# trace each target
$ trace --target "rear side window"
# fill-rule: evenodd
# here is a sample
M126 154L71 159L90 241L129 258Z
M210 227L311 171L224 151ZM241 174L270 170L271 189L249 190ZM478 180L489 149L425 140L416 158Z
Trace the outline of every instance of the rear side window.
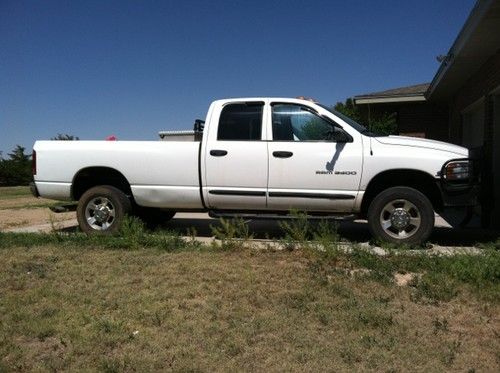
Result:
M223 109L220 116L217 138L218 140L235 141L256 141L261 140L262 119L263 107L263 103L252 103L248 104L242 103L226 105Z

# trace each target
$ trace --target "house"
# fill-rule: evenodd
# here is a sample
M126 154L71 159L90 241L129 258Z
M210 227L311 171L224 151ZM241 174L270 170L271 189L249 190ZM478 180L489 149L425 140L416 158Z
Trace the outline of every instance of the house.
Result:
M436 103L429 103L426 99L425 94L429 88L430 82L421 84L397 88L384 91L355 96L354 101L369 124L372 118L380 117L383 113L390 114L395 114L396 122L398 126L398 133L401 135L431 138L446 141L448 137L447 122L448 124L448 108L446 104Z
M397 113L397 117L399 133L447 141L475 149L482 154L481 169L482 184L481 201L481 219L483 226L500 228L500 0L478 0L435 75L430 84L413 86L356 96L354 102L368 112L387 111Z

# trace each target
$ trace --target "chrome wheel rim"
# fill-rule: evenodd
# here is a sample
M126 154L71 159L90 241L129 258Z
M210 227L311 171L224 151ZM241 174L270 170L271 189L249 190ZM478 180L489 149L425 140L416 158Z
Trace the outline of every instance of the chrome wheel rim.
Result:
M397 199L386 204L382 210L380 216L380 223L385 233L394 238L399 239L405 239L411 237L417 232L421 225L421 215L419 209L410 201L403 199Z
M91 228L95 230L104 231L110 228L113 224L115 220L115 208L112 202L108 198L104 197L96 197L89 201L86 206L85 211L85 216L87 223Z

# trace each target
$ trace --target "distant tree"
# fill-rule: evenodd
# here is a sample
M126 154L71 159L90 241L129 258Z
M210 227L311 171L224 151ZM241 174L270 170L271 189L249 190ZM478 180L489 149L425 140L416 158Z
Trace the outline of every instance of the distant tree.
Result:
M346 99L345 103L341 102L337 102L334 106L334 110L335 110L343 114L361 124L363 124L363 120L361 112L357 106L355 104L353 99L351 98L347 98L349 99Z
M51 138L51 140L68 141L80 140L79 139L79 137L72 135L64 134L60 134L60 133L56 136Z
M15 149L10 153L8 153L9 159L0 158L0 185L8 186L27 185L32 180L31 167L32 162L31 159L31 155L25 153L25 148L19 145L17 145Z
M376 133L380 133L386 135L390 135L397 134L398 131L396 117L396 113L384 113L379 117L373 119L370 124L370 130Z
M31 156L26 154L25 153L26 148L16 144L16 148L11 152L13 153L8 153L9 156L11 161L19 163L26 163L30 161Z
M384 135L397 134L397 127L396 114L387 112L371 118L367 118L360 109L354 102L353 98L349 98L344 102L337 102L334 107L334 109L368 128L370 131Z

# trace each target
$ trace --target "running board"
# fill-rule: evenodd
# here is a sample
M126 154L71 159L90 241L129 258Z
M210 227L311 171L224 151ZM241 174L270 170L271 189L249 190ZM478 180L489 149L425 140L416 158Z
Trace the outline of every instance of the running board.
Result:
M236 218L240 218L246 220L287 220L296 219L296 216L288 214L266 213L242 213L222 211L218 211L210 210L208 213L211 218L227 218L231 219ZM348 215L342 214L306 214L307 220L336 220L347 221L356 219L357 215L352 214Z

